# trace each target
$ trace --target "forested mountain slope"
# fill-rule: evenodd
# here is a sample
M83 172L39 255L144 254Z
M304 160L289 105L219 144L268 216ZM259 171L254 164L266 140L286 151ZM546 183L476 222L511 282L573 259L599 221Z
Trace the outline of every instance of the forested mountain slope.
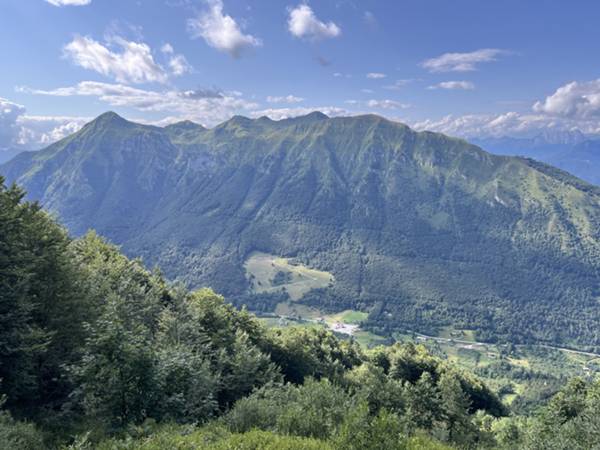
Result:
M8 180L18 182L77 235L93 227L132 255L141 255L148 265L158 265L169 278L183 280L192 286L208 285L240 302L252 302L243 263L255 251L295 258L306 265L330 272L336 278L332 287L307 294L304 301L326 309L352 307L371 311L367 325L378 330L415 329L426 332L445 325L475 328L481 340L503 338L515 341L540 341L586 345L599 345L600 189L551 167L527 159L492 155L466 142L430 132L415 132L406 126L371 115L331 119L320 113L279 121L236 117L210 130L188 122L161 128L130 123L113 113L104 114L73 135L39 152L22 154L0 168Z

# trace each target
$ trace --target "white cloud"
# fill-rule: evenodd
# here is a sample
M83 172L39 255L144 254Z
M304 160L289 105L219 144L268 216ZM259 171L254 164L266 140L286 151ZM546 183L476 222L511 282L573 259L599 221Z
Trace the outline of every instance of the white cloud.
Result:
M258 105L243 98L235 92L223 92L213 89L202 89L181 91L173 90L146 90L120 84L113 84L89 81L83 81L74 86L66 87L50 90L41 90L24 87L18 88L19 91L33 94L63 97L74 96L84 96L95 97L113 107L125 107L132 108L145 112L166 112L177 115L182 119L193 120L208 126L219 123L235 114L256 109Z
M306 38L316 40L326 38L331 38L338 37L341 33L340 27L331 21L326 23L318 19L311 8L306 4L301 4L296 7L289 9L288 28L289 32L294 36L300 38Z
M476 70L477 64L487 62L496 61L500 55L509 53L505 50L497 49L482 49L471 52L465 53L446 53L438 57L432 58L425 61L420 65L431 72L463 72Z
M171 44L165 43L161 48L161 52L168 56L168 65L171 70L172 75L177 76L182 75L186 73L192 72L193 68L191 66L188 62L184 55L180 54L175 54L174 49Z
M183 55L179 54L170 58L168 63L171 70L171 73L175 76L179 76L192 71L192 67L191 66Z
M414 81L416 80L412 79L398 79L400 80L396 80L393 84L384 86L383 85L384 89L395 90L400 90L400 89Z
M26 108L22 105L17 104L6 99L0 98L0 151L11 148L36 149L56 141L78 130L89 119L79 117L57 116L34 116L26 114Z
M468 138L480 138L509 136L514 137L533 137L548 131L580 131L584 133L595 134L600 133L600 120L590 120L586 121L565 119L542 114L524 114L516 112L509 112L501 114L480 114L457 116L450 115L438 120L425 120L411 124L415 129L441 132L450 135Z
M223 4L222 0L207 0L208 5L208 9L195 18L188 20L188 30L193 38L203 38L208 45L220 51L226 52L235 58L240 57L244 50L254 47L258 47L262 45L262 41L258 38L249 34L244 34L235 20L230 16L223 13Z
M20 129L18 139L18 144L24 147L34 149L48 145L76 132L92 118L84 117L24 115L19 118Z
M91 4L91 0L46 0L46 2L54 6L83 6Z
M572 132L577 131L587 134L600 134L600 79L584 82L572 82L560 87L551 95L540 101L534 102L531 113L510 112L498 114L477 114L458 116L449 115L439 120L426 120L413 124L418 129L427 129L453 135L469 138L476 137L480 138L509 136L516 137L534 137L545 132Z
M171 44L167 43L165 43L161 48L161 52L162 52L166 54L172 54L174 53L174 49Z
M286 103L290 104L297 103L304 101L304 98L299 97L292 95L289 95L285 96L269 96L266 98L267 102L272 103Z
M372 99L367 101L366 105L371 108L380 109L405 109L410 107L410 105L402 103L390 99L378 100Z
M113 37L110 41L115 43L121 48L121 52L114 52L106 46L89 37L76 36L72 41L64 47L64 55L75 64L89 70L95 71L105 76L112 77L117 81L123 83L131 82L135 83L152 82L164 83L169 78L163 68L154 61L150 47L146 43L131 42L119 37Z
M250 116L256 118L264 116L271 118L273 120L279 120L306 115L315 111L319 111L330 117L345 116L352 114L345 109L333 106L325 106L323 107L316 107L312 108L308 107L282 108L258 110L251 112Z
M366 89L361 89L361 92L367 94L372 94L375 92L371 89L368 89L364 88Z
M12 102L4 98L0 98L0 150L6 149L16 144L19 128L17 122L19 117L25 113L25 107L21 105Z
M467 81L445 81L439 83L435 85L429 86L428 89L433 90L439 89L452 90L473 90L475 87L474 83Z
M536 102L533 107L535 112L575 118L589 118L595 116L600 116L600 79L587 82L571 82L557 89L552 95L548 96L545 100Z
M369 72L371 73L367 73L366 77L369 79L381 79L386 78L387 75L383 73L373 72Z

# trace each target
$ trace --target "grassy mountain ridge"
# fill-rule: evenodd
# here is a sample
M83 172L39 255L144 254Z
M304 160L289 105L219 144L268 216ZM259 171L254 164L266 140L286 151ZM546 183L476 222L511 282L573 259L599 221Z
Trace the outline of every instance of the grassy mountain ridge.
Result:
M380 332L409 328L427 331L446 325L476 329L481 339L507 338L518 341L540 341L586 345L599 345L597 304L600 261L600 195L598 189L568 174L530 160L490 154L462 140L430 132L415 132L406 126L373 115L332 118L316 112L306 116L279 121L236 117L210 130L187 122L163 128L130 123L111 112L104 114L77 133L36 154L24 154L0 168L7 179L22 184L32 197L57 214L73 233L80 234L92 226L132 255L142 255L149 265L158 264L170 278L179 278L193 286L209 285L241 302L247 302L248 281L242 265L252 251L299 258L304 264L333 273L336 281L331 289L309 293L303 301L327 308L356 308L372 311L366 325Z

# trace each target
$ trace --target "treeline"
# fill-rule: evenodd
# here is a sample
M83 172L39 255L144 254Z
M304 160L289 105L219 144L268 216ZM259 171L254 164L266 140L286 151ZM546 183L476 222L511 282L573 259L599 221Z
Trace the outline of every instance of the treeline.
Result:
M341 448L346 449L469 448L536 443L550 435L545 429L566 414L573 424L564 427L569 437L594 409L597 388L581 384L572 386L555 401L559 412L531 424L504 417L508 413L495 394L473 376L459 371L429 354L422 346L398 345L365 351L352 341L338 339L329 331L309 329L267 330L246 310L237 310L208 288L192 292L166 282L159 272L146 270L140 260L130 260L93 232L75 241L36 204L23 201L23 192L15 186L6 187L0 179L0 445L14 450L47 448L154 449L180 448L309 449ZM588 432L583 438L596 438Z

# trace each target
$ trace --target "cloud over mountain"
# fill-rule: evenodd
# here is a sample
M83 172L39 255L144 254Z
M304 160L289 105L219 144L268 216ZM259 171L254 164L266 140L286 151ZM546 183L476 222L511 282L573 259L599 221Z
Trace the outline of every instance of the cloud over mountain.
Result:
M34 89L26 87L19 88L20 91L32 94L59 97L81 96L96 97L100 100L114 107L127 107L136 109L143 112L167 112L171 114L176 114L183 118L194 120L206 125L213 125L227 119L241 111L249 111L257 108L257 104L246 100L234 92L222 92L211 89L181 90L147 90L121 84L114 84L90 81L83 81L76 85L49 90Z
M574 81L558 88L552 95L548 96L545 100L536 102L533 107L536 112L575 118L587 118L600 116L600 79L586 82L580 82Z
M26 114L26 108L22 105L13 102L7 99L0 98L0 151L12 148L38 148L42 146L47 145L79 130L89 118L80 117L58 116L39 116Z

